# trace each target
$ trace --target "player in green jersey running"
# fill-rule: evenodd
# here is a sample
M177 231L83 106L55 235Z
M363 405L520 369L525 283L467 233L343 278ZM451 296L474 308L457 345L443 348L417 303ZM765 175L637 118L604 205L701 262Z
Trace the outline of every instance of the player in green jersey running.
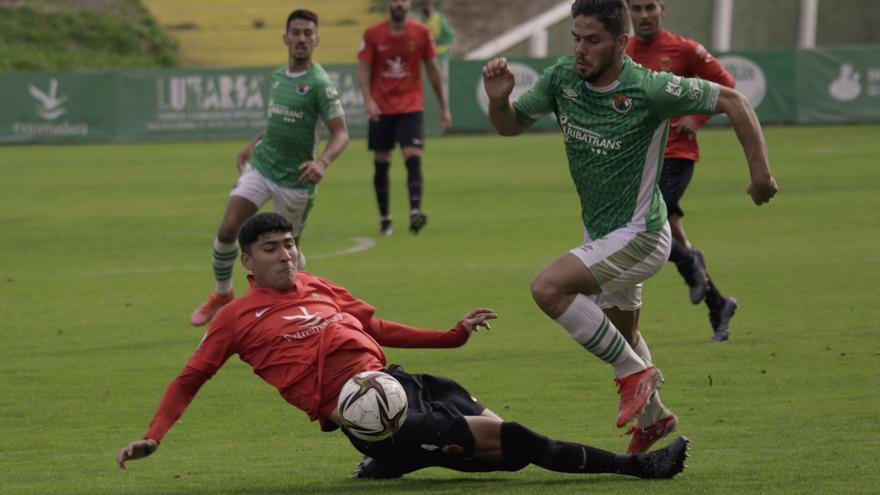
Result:
M663 406L656 391L662 378L638 329L642 282L661 270L669 255L671 239L665 205L658 187L670 117L676 115L726 113L745 152L751 176L748 192L757 206L769 201L778 189L770 171L765 143L758 119L745 97L736 91L711 82L649 71L624 55L631 20L624 0L577 0L572 4L574 56L563 57L542 74L538 82L515 102L509 100L515 79L504 58L491 59L482 69L491 122L500 135L517 135L543 115L553 112L562 131L571 175L579 193L585 230L583 244L555 260L535 277L530 289L538 306L572 335L585 349L613 366L621 397L618 428L636 416L628 452L641 452L677 428L677 416Z
M213 262L216 290L192 314L190 320L193 325L203 325L211 320L219 309L234 298L232 273L238 250L236 239L241 225L272 198L276 211L289 219L294 225L295 240L298 245L309 212L313 204L316 186L323 178L330 163L343 152L349 141L348 132L343 109L335 87L322 67L312 61L312 54L318 43L318 16L313 12L301 9L289 14L283 39L288 49L288 64L272 73L267 128L254 138L238 155L237 162L240 176L229 197L226 209L214 241ZM322 123L329 127L330 137L323 153L316 157ZM299 268L304 267L305 259L300 249Z

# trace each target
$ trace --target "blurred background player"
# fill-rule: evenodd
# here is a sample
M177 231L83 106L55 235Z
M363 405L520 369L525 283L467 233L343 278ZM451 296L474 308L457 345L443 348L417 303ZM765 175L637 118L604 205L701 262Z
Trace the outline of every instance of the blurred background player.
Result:
M358 79L364 99L365 112L369 121L368 148L374 152L374 184L380 216L380 235L392 235L392 221L389 209L389 171L392 151L396 142L400 145L407 169L407 181L410 204L410 232L416 235L425 225L428 219L421 209L423 189L422 162L424 143L423 110L424 100L420 68L423 61L431 85L440 103L440 117L445 132L451 125L451 116L443 89L443 83L436 58L434 43L430 30L420 23L407 19L412 7L410 0L387 0L390 19L367 28L358 55L359 64Z
M123 468L126 461L150 455L207 381L235 354L293 405L319 422L323 431L337 430L342 421L336 406L344 382L361 371L383 370L397 380L407 393L408 413L402 428L384 441L366 442L345 431L354 447L367 457L358 465L354 478L390 478L433 465L464 471L515 471L533 463L550 470L577 473L615 473L646 478L670 478L683 470L689 441L682 437L665 449L640 455L618 455L584 445L547 438L515 422L506 422L471 396L463 386L442 376L409 373L397 365L388 366L381 345L414 348L461 347L480 326L489 329L488 321L498 317L488 308L477 308L467 313L448 331L418 329L404 324L374 318L374 308L331 281L297 270L298 255L291 222L277 213L263 213L250 218L240 230L241 262L251 272L249 292L222 308L182 371L167 387L146 435L119 450L116 461Z
M676 429L678 418L662 404L657 390L662 379L639 328L642 283L660 270L669 258L671 235L658 183L669 118L675 115L726 113L745 151L751 178L748 191L757 206L769 201L778 190L769 168L767 152L759 122L747 99L736 91L705 80L654 72L638 65L625 55L630 19L625 0L576 0L572 5L574 56L563 57L543 72L537 83L513 103L509 100L515 78L505 58L492 59L483 68L484 87L489 101L489 119L500 135L517 136L543 115L553 112L562 131L571 174L580 197L584 233L583 244L560 256L536 276L530 289L537 305L588 351L613 367L621 400L616 425L620 428L636 417L628 452L641 452Z
M705 124L711 116L706 115L672 116L659 186L668 209L668 219L673 237L670 258L690 288L690 299L694 305L703 300L709 309L710 322L713 330L712 341L728 340L729 332L729 322L737 308L736 298L723 296L706 271L703 253L691 244L685 233L682 220L684 214L679 203L693 175L694 165L699 159L699 149L697 141L697 130ZM699 43L662 29L661 25L666 9L666 0L628 0L631 13L635 37L629 40L625 53L636 62L655 71L666 71L682 77L697 77L733 88L735 83L734 79L722 65Z
M288 17L283 40L288 49L288 65L273 72L268 108L269 115L265 131L256 136L238 155L237 164L240 176L229 196L226 209L214 241L213 268L216 284L215 291L192 313L190 320L193 325L199 326L209 322L220 308L234 298L232 273L238 250L236 239L240 226L272 198L276 211L290 219L295 229L295 239L298 244L314 199L317 185L325 175L327 167L343 152L349 140L344 112L335 87L322 67L312 61L312 54L318 43L318 17L313 11L294 10ZM315 157L322 121L329 128L330 136L322 155ZM298 262L301 267L305 265L305 257L300 253Z
M449 49L454 40L454 31L447 17L440 12L437 8L436 2L429 0L423 0L422 5L422 23L429 27L434 38L435 44L437 62L443 79L443 88L445 97L449 102Z

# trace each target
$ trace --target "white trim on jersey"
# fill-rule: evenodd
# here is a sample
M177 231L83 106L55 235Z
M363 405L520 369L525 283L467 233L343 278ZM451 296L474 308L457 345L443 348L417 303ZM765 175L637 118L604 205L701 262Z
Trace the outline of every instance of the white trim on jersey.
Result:
M660 172L661 152L665 143L663 138L665 133L667 121L663 120L655 131L645 156L645 161L643 165L643 170L636 207L630 222L632 223L639 222L643 229L646 225L646 217L650 211L654 190L656 186L658 176Z

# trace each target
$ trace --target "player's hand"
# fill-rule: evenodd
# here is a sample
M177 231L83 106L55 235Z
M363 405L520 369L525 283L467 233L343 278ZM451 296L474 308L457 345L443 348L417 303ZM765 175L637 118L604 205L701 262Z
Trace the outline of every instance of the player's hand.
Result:
M374 122L378 122L381 114L378 104L372 98L364 100L364 109L366 117L369 121Z
M699 127L693 118L686 116L671 124L675 131L691 140L695 139Z
M319 159L304 162L299 165L300 175L300 182L304 184L317 184L324 178L328 164L323 158L317 158Z
M487 320L497 319L497 314L492 310L488 308L477 308L463 315L459 322L470 332L478 331L480 327L491 330L491 327Z
M444 132L446 132L451 128L452 122L452 117L450 112L447 108L446 110L441 111L440 117L443 127Z
M775 180L772 176L769 175L762 178L752 178L752 179L747 189L747 192L751 197L754 203L759 206L770 201L770 200L778 191L778 186Z
M236 163L240 174L243 174L251 157L253 153L254 148L250 144L247 146L238 153Z
M513 90L515 83L514 75L510 69L506 58L500 57L491 60L485 64L482 70L484 87L486 94L490 100L504 100L508 99Z
M152 439L139 439L131 442L117 453L116 458L116 462L120 468L125 469L125 462L129 460L143 458L153 453L158 447L158 442Z

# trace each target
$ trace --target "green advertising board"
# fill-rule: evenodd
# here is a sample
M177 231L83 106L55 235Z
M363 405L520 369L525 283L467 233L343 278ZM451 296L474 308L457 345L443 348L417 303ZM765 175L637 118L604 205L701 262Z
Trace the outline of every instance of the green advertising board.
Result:
M38 72L0 74L0 143L181 140L249 139L264 127L268 105L270 75L274 68L247 69ZM769 50L720 54L718 59L736 79L737 89L748 97L763 123L831 123L880 121L880 46L813 50ZM449 92L454 132L491 131L481 76L482 61L451 61L449 69ZM324 66L339 91L352 137L365 137L367 129L362 97L357 81L357 64ZM555 59L510 59L516 82L513 98L525 92ZM442 133L436 98L423 72L426 134ZM537 121L536 128L551 129L557 127L552 115ZM713 123L725 122L718 117Z
M112 140L116 134L117 104L116 75L112 72L60 73L41 72L7 74L0 76L0 142L75 141L103 141Z
M820 49L800 52L797 67L798 92L797 96L798 116L797 121L804 123L838 123L880 121L880 48L842 48L840 49Z
M449 84L450 88L450 107L453 117L453 130L458 131L468 132L479 131L487 131L492 129L491 125L488 120L488 101L483 87L482 76L483 61L451 61L450 66ZM510 58L509 63L515 78L515 86L511 97L514 99L529 89L538 79L542 71L554 63L556 59L530 59ZM548 129L556 127L554 118L548 115L536 122L534 127Z

